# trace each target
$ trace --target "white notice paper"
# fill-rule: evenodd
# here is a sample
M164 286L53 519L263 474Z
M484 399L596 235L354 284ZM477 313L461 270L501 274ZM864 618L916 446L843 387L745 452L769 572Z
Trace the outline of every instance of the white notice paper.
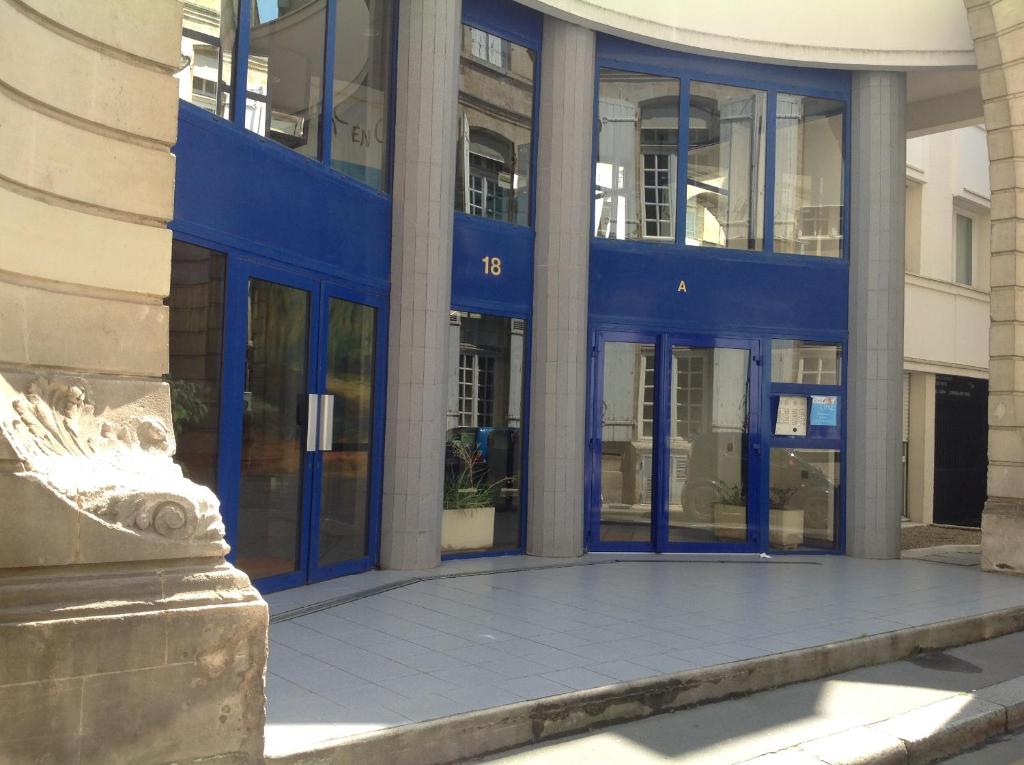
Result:
M805 396L780 396L776 422L775 434L785 436L807 436L807 400Z

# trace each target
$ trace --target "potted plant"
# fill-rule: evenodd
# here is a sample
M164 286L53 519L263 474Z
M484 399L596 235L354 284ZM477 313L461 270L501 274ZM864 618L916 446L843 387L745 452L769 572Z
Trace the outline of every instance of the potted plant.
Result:
M453 552L484 549L493 546L494 533L495 501L500 481L494 485L487 485L476 475L479 456L475 448L456 438L448 443L449 454L454 458L455 469L446 475L444 489L442 527L442 552Z
M777 547L795 547L803 543L804 533L804 510L787 506L798 490L794 488L770 487L769 492L769 534L770 544Z
M745 541L747 537L747 500L743 488L737 485L719 483L716 487L718 492L718 499L713 503L714 517L714 533L720 539Z

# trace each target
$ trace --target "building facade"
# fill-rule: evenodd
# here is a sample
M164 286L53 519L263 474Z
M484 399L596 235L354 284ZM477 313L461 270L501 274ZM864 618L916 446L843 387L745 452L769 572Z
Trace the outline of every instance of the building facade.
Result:
M268 611L248 577L265 592L372 568L425 569L458 555L576 556L587 550L897 556L904 476L900 429L904 358L948 360L903 346L903 308L924 299L933 244L920 237L920 271L906 284L907 137L985 121L991 162L990 374L985 566L1019 572L1024 520L1024 370L1019 163L1021 115L1015 88L1022 6L1011 0L867 0L854 4L710 4L696 0L648 0L643 17L625 0L155 0L145 3L0 0L0 423L0 638L0 696L14 713L0 721L0 752L11 761L260 761ZM939 228L979 253L985 226L974 180L952 190L959 215ZM973 255L941 266L958 286L930 290L977 313L983 266ZM982 359L969 354L950 362L979 372Z
M883 401L882 414L899 402L902 337L879 338L902 317L903 286L876 271L902 261L903 187L871 162L900 165L907 118L928 115L907 97L906 78L826 68L707 55L639 40L635 30L599 34L514 2L468 2L444 11L411 5L405 27L397 3L206 3L184 4L170 311L170 382L180 463L220 497L233 561L266 591L380 566L423 569L445 557L526 552L560 556L592 551L896 554L902 487L898 438L886 416L867 417L868 401ZM857 146L861 116L893 140ZM408 57L412 44L435 46L428 65ZM849 475L863 477L863 502L850 502ZM918 77L911 90L929 94L935 83ZM886 113L859 107L858 92ZM853 470L860 459L878 475Z
M986 495L989 359L988 355L990 260L989 248L990 202L987 149L983 127L967 127L908 140L907 165L905 372L906 515L911 521L980 527Z

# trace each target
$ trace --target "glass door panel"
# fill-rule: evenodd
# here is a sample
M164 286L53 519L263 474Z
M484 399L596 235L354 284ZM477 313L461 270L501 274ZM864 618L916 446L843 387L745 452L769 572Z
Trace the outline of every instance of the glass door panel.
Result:
M668 481L667 538L668 543L722 543L745 544L748 539L748 453L749 425L747 397L750 353L747 349L673 346L671 355L669 421L666 425Z
M320 449L322 461L317 563L321 568L369 556L370 485L373 426L376 308L332 297L328 301L326 334L325 393L321 401Z
M654 463L653 446L655 403L656 357L654 343L606 342L604 348L599 464L600 468L600 502L599 539L601 543L650 545L652 540L652 520Z
M238 531L236 543L236 564L255 579L293 572L301 567L306 422L311 295L308 291L250 277L248 281L248 321L246 337L240 472L238 495Z

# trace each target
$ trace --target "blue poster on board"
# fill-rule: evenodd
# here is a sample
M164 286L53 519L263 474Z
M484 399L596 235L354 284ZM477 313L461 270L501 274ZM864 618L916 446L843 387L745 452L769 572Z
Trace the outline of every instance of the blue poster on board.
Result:
M810 426L818 426L833 427L837 426L838 402L838 396L820 396L816 395L811 397Z

